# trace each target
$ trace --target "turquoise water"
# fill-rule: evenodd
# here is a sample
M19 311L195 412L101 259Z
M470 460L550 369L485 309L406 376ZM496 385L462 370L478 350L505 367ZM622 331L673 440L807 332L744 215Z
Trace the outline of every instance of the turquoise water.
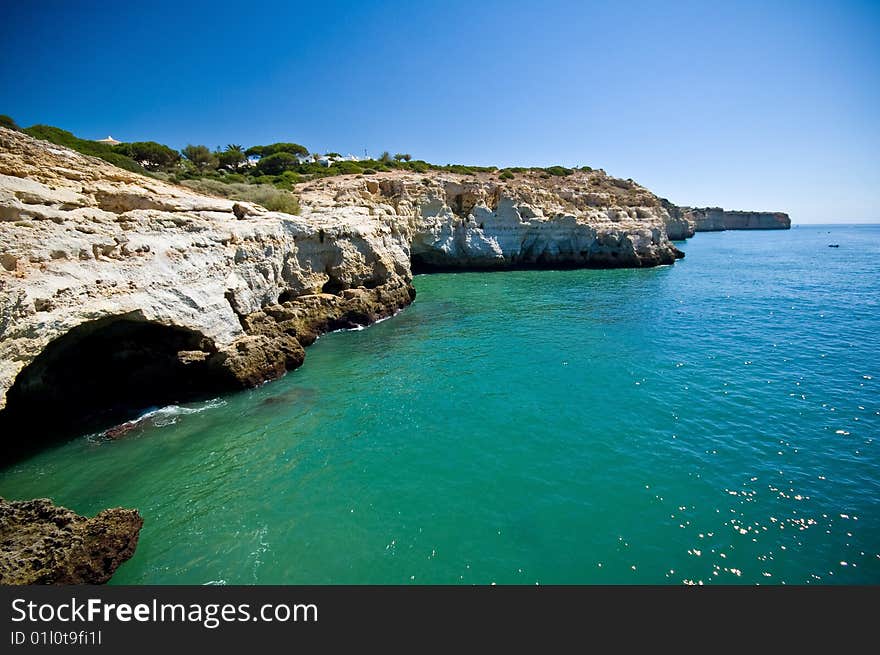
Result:
M18 498L47 496L84 514L117 505L138 507L146 519L137 553L117 573L112 583L683 583L880 583L880 227L803 226L784 232L700 234L682 245L688 256L673 267L637 270L454 274L417 277L418 299L407 311L366 330L325 335L309 350L304 367L262 388L154 414L143 428L116 442L100 442L85 435L0 472L0 495Z

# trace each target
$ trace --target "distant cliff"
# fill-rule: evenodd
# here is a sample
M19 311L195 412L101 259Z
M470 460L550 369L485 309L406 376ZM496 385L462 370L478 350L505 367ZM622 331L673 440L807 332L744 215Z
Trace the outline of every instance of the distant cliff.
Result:
M732 211L716 207L697 208L679 207L680 211L683 218L692 223L694 231L699 232L733 230L790 229L791 225L790 217L786 213L775 212Z

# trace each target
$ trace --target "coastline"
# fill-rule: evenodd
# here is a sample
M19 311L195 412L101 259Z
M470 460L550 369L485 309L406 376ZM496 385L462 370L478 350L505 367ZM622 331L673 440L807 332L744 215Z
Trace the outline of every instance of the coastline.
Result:
M413 273L594 268L637 268L670 265L684 255L668 238L667 225L694 232L666 210L671 205L631 181L616 180L597 170L549 181L533 176L502 184L488 176L384 174L373 180L348 175L305 184L300 191L304 211L298 216L269 212L258 206L209 197L113 168L105 163L0 128L1 145L10 155L2 172L0 206L9 217L0 225L13 248L3 253L0 349L4 363L0 371L0 425L5 433L25 433L42 406L56 409L43 419L42 433L63 436L94 428L112 431L111 438L124 438L129 423L147 407L211 397L223 392L255 386L302 366L306 348L322 334L342 329L358 329L397 314L414 300ZM45 441L11 443L6 458L39 448ZM89 371L100 360L101 370Z

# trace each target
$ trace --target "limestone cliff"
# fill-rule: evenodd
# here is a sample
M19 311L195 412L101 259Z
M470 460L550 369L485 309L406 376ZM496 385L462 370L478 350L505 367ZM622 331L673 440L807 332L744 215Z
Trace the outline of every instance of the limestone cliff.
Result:
M686 208L682 208L677 206L662 197L660 201L664 209L667 211L668 217L666 221L666 227L668 238L672 240L683 240L694 236L695 230L695 223L692 217L686 214Z
M657 196L631 181L612 178L601 171L579 171L567 177L554 177L535 171L519 173L513 181L501 181L495 174L481 173L469 177L444 173L421 174L394 172L363 178L348 176L327 178L305 186L301 191L304 217L319 221L325 216L343 212L390 223L405 239L413 265L430 269L485 269L527 267L633 267L671 264L680 253L669 241L665 232L668 213Z
M490 174L467 176L435 171L424 174L397 172L323 179L300 186L301 216L271 212L257 206L196 194L190 190L124 171L99 160L0 127L0 410L0 427L31 425L37 416L45 433L63 425L104 425L130 417L133 407L177 401L201 394L253 385L302 364L305 347L323 331L369 323L409 305L413 298L412 271L416 268L593 267L669 265L680 254L666 236L669 212L655 195L629 180L617 180L597 170L555 178L528 171L509 181Z
M714 207L699 208L682 207L680 209L683 218L693 224L694 231L699 232L733 230L790 229L791 221L787 213L777 212L735 211Z

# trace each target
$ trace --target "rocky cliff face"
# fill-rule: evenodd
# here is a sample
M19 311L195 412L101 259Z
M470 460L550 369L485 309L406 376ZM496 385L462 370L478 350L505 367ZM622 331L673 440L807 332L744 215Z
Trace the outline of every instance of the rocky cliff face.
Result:
M660 201L664 209L667 211L668 217L666 221L666 227L668 238L672 240L683 240L694 236L695 230L695 223L692 217L687 216L684 210L665 199L661 198Z
M698 208L680 207L681 215L694 226L694 231L700 232L711 231L761 229L790 229L791 221L787 213L777 212L732 211L719 208Z
M133 555L143 521L137 511L119 508L104 510L92 519L80 516L68 509L53 505L50 500L10 501L0 498L0 584L101 584L109 580L118 567Z
M577 266L649 266L672 263L680 254L666 237L669 212L655 195L632 182L611 178L599 171L548 179L529 172L505 182L492 175L388 173L328 178L301 186L301 216L270 212L258 206L195 194L189 190L121 170L103 162L0 127L0 433L32 426L37 416L45 433L68 426L104 425L130 418L132 409L260 383L303 363L304 347L326 330L369 324L406 306L413 300L412 269Z
M324 216L340 212L357 213L389 224L406 240L412 265L426 269L488 269L526 267L634 267L673 263L679 253L665 235L668 213L655 195L631 181L611 178L599 170L555 178L535 172L523 173L510 182L500 181L496 175L483 173L467 176L434 173L430 175L397 172L363 178L352 176L327 178L302 188L303 217L320 222Z

